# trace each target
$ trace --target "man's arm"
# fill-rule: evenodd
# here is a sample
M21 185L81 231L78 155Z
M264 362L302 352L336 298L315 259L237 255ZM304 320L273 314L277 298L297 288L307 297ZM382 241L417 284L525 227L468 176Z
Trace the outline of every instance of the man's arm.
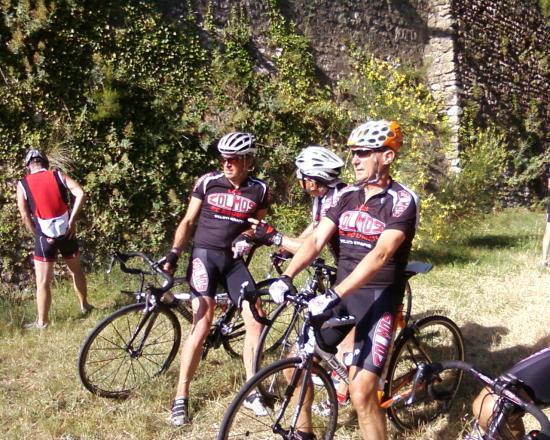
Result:
M27 230L33 234L35 234L35 226L33 221L31 215L28 205L25 198L24 192L20 183L18 183L17 188L17 201L18 209L24 225Z
M295 255L289 264L283 275L286 275L292 278L302 271L306 267L317 257L331 237L336 231L337 227L329 218L323 218L313 232L309 235L298 249Z
M192 196L191 198L184 217L181 221L176 231L171 250L179 256L183 248L188 242L192 233L193 233L197 218L198 218L202 204L202 200Z
M343 298L352 293L372 280L377 272L383 267L403 242L406 237L403 231L393 229L389 229L382 232L378 241L374 249L364 257L351 273L334 288L338 295Z
M311 222L305 230L297 237L293 237L283 236L281 244L282 247L293 254L295 254L304 242L307 237L311 235L314 230L315 226Z
M69 228L67 234L69 238L74 237L76 232L76 220L78 216L82 210L83 206L86 196L82 188L77 181L68 176L69 175L62 174L62 177L67 187L71 193L75 198L74 204L72 208L71 213L69 220Z

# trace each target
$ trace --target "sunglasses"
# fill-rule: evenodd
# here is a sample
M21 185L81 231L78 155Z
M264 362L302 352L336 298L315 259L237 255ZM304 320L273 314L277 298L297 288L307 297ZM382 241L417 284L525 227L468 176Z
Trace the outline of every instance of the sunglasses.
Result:
M355 156L356 156L361 159L370 157L376 151L372 150L352 150L352 157Z
M222 165L226 163L230 164L234 164L240 162L243 157L244 156L239 156L225 157L221 156L220 155L219 160Z

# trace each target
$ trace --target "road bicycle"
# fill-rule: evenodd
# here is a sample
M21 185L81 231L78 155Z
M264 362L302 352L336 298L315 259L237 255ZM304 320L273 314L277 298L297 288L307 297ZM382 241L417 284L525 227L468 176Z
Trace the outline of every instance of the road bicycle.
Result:
M493 413L486 431L482 432L477 423L473 424L470 431L465 438L484 440L515 440L507 425L508 416L519 411L523 413L528 413L532 415L540 426L540 429L532 430L521 439L524 440L550 440L550 420L535 403L525 400L527 393L522 384L512 376L508 374L504 374L494 379L489 377L469 363L456 360L447 360L439 362L419 365L415 376L413 390L424 389L432 399L439 399L437 383L442 374L448 369L459 370L472 376L478 381L491 390L496 403ZM408 403L414 404L415 399L414 391L408 399Z
M295 344L307 309L298 304L286 302L278 306L270 317L271 322L265 325L261 335L254 362L254 371L258 371L263 367L288 356L290 350ZM306 270L308 274L305 282L299 290L306 294L312 294L324 291L336 281L336 268L325 264L325 260L317 257ZM405 289L400 322L403 329L409 321L412 307L412 292L409 280L413 275L430 272L432 264L416 261L408 264L405 273L407 280ZM280 276L283 272L281 267L287 259L279 254L275 253L270 256L272 266L276 269Z
M81 347L78 360L78 370L80 379L85 388L99 396L113 398L127 397L132 391L155 376L166 372L178 352L183 333L188 332L192 323L191 295L185 278L174 278L162 270L160 262L155 262L141 252L122 253L114 251L111 267L114 261L118 261L123 272L140 276L140 288L136 291L122 291L135 296L136 302L119 309L99 322L86 338ZM206 358L209 350L223 346L230 356L236 358L241 356L245 332L244 323L237 306L233 305L225 291L215 295L218 312L203 346L202 359ZM268 293L268 288L272 280L265 280L256 285L263 303L262 308L268 314L276 308ZM145 276L158 274L164 282L162 288L144 284ZM140 258L150 267L151 271L126 266L126 262L132 258ZM177 288L185 288L185 292L171 292ZM183 319L178 320L176 313Z
M309 314L305 314L297 345L297 353L290 357L279 360L263 368L244 384L225 413L217 440L236 438L261 439L293 439L299 427L299 415L303 410L311 414L311 426L317 439L332 439L336 428L338 413L338 403L331 373L336 372L340 379L348 384L347 369L333 354L322 351L315 342ZM380 406L386 410L390 419L399 430L410 430L430 421L448 411L462 380L462 370L448 370L434 382L437 392L437 399L418 388L413 402L405 403L413 391L413 381L419 365L443 359L464 359L464 341L459 328L452 320L443 316L429 316L408 324L404 323L403 312L399 310L396 322L403 326L395 340L379 393ZM257 417L242 404L247 396L254 391L260 392L269 414L264 417ZM312 296L309 292L300 291L293 295L287 295L286 300L305 309ZM329 326L349 325L354 317L347 317ZM268 321L253 311L255 318L264 323Z

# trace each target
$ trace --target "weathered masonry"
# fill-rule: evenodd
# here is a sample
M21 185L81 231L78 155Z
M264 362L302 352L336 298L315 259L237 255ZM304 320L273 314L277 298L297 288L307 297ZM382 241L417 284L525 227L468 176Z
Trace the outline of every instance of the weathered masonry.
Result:
M483 117L492 119L505 126L513 125L518 119L535 118L545 125L544 133L549 133L550 71L550 31L541 14L538 0L279 0L284 16L296 23L298 30L309 37L318 67L327 81L336 80L349 69L346 48L352 43L368 50L384 60L397 59L417 67L424 66L433 92L442 96L454 133L453 141L457 152L460 142L458 131L465 106L474 105ZM226 20L232 7L240 4L249 15L257 33L257 45L262 46L261 30L266 21L267 0L191 0L192 6L199 19L208 6L219 25Z

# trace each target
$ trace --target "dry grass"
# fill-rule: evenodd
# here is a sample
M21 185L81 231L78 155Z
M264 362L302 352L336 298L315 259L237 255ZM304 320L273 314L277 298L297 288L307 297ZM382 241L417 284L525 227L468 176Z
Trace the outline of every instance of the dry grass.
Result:
M29 293L15 295L16 301L2 301L4 309L0 314L0 332L3 336L0 349L0 436L7 439L213 439L224 411L241 382L241 365L221 350L211 351L206 361L201 364L192 388L193 426L175 430L166 423L177 374L176 361L164 376L157 378L130 398L122 401L98 398L86 391L79 382L76 365L80 344L94 325L118 305L116 291L128 281L96 274L90 277L91 299L99 308L84 320L78 317L75 297L65 281L55 287L52 327L43 332L24 332L18 329L22 321L34 317L34 306ZM495 216L486 224L462 235L461 239L432 250L418 253L417 258L432 261L436 266L430 274L413 279L414 304L412 313L421 316L436 312L445 314L459 324L466 338L467 359L492 375L500 372L542 344L549 345L550 271L538 268L539 242L542 235L543 216L515 209ZM406 435L390 431L393 439L434 439L445 440L458 438L463 423L460 418L469 411L469 401L480 388L470 380L466 380L450 415L416 432ZM352 415L347 423L340 427L335 438L339 440L359 438Z

